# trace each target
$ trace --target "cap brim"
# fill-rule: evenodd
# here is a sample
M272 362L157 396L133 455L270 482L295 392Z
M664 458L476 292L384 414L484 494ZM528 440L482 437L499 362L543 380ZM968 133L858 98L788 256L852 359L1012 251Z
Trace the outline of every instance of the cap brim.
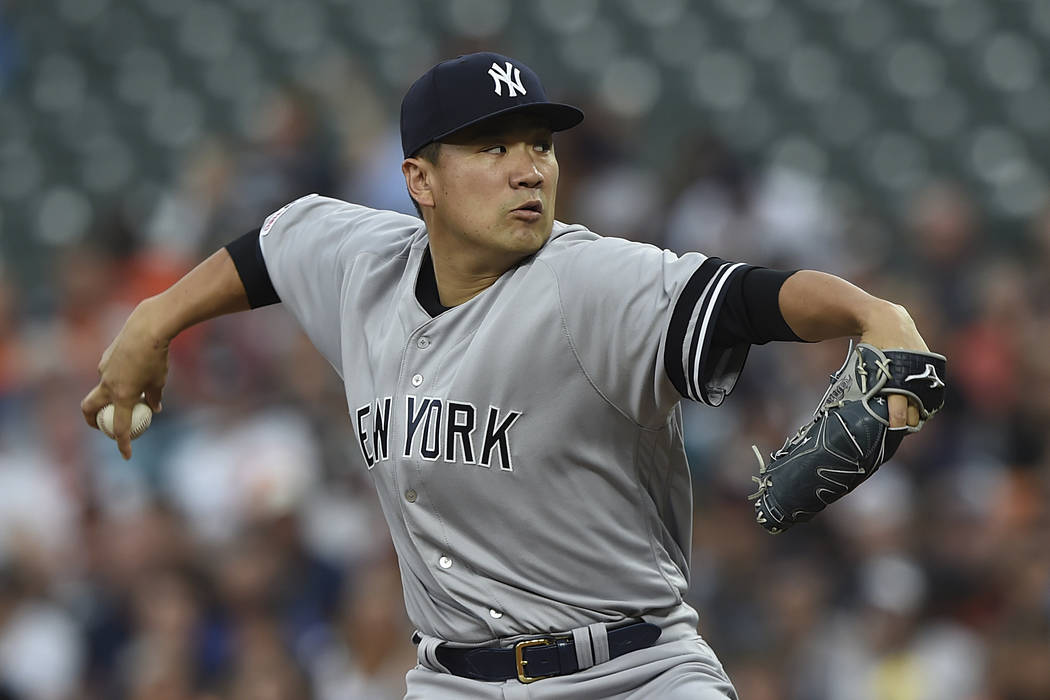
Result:
M465 123L435 137L432 142L438 142L465 129L507 114L518 113L528 113L540 116L551 130L555 132L569 129L576 126L584 120L584 114L580 109L566 104L546 102L541 102L514 106L506 109L493 112L474 120Z

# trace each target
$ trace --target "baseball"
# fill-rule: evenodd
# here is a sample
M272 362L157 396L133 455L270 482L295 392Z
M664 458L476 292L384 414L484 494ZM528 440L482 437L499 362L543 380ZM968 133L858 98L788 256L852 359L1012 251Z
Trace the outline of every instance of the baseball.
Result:
M133 440L140 436L151 425L152 411L147 404L140 402L135 405L132 411L130 438ZM117 439L113 433L114 405L110 402L96 413L96 424L103 433L112 439Z

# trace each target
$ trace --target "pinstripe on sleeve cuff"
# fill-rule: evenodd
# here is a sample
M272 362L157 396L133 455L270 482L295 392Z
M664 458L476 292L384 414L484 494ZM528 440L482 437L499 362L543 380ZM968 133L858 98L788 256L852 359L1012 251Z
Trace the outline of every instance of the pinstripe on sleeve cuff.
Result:
M719 405L730 392L739 378L751 344L744 342L729 348L717 348L712 346L717 317L731 279L744 273L752 267L746 264L729 262L718 258L708 258L700 266L685 285L675 306L668 329L664 356L665 368L671 381L682 396L713 406Z

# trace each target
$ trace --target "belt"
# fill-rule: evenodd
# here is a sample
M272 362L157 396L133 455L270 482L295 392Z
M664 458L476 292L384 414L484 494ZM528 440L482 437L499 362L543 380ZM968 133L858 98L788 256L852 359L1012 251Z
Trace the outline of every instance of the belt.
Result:
M441 645L436 648L437 660L454 675L485 681L502 681L516 678L524 684L545 678L570 674L581 670L574 635L539 636L521 641L509 648L496 647L464 648ZM661 634L661 628L651 623L639 622L607 630L609 660L632 651L652 646Z

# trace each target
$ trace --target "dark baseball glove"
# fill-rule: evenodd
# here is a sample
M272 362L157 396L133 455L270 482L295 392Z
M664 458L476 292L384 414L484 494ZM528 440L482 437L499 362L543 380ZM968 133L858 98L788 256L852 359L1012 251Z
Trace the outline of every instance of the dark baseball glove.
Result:
M935 353L899 350L881 350L864 342L854 347L852 343L844 365L835 373L810 422L803 426L765 463L757 447L753 448L759 460L758 491L748 498L754 501L757 521L771 533L782 532L798 522L808 521L826 506L853 490L893 455L905 434L918 431L926 421L944 405L946 357ZM890 394L904 394L918 406L920 420L918 426L890 429L888 399Z

